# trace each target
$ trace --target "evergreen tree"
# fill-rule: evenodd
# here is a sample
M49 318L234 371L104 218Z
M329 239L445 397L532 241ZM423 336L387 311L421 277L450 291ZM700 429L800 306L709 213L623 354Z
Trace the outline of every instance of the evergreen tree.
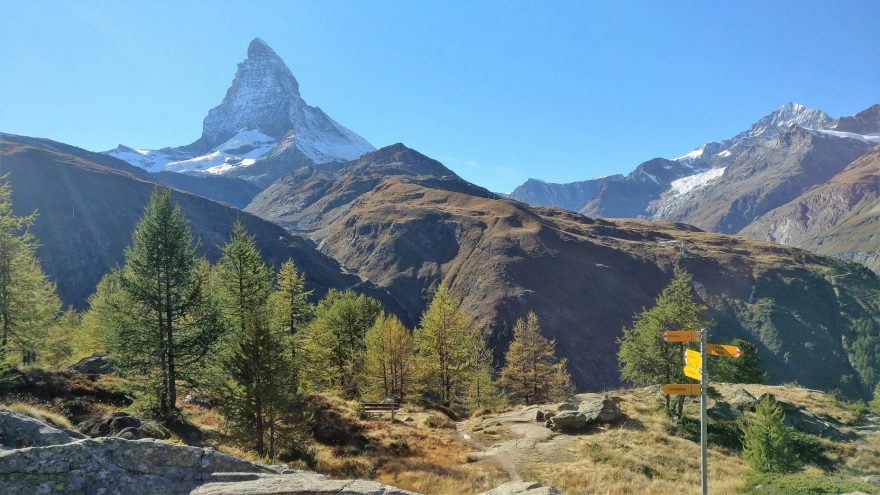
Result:
M499 385L506 388L512 399L527 404L563 401L571 389L571 379L565 368L566 363L558 360L555 354L555 341L548 339L542 335L538 317L534 312L530 312L525 319L517 320L514 329L514 337L507 351L505 364L501 371Z
M717 382L729 383L762 384L766 382L767 374L764 369L756 347L751 342L741 339L734 339L728 344L739 347L742 351L742 355L738 358L724 358L710 359L709 364L710 368L709 372L711 380Z
M405 401L411 392L415 374L415 347L412 335L395 316L391 315L380 314L372 327L365 335L365 344L366 348L364 368L366 392L374 398L394 397L401 401Z
M852 342L851 352L853 365L859 373L862 380L869 389L880 382L880 325L870 318L861 318L853 322L849 338Z
M252 440L255 450L260 456L267 455L272 459L276 456L278 426L288 405L293 401L294 362L289 350L290 335L287 328L272 325L268 303L271 292L271 269L262 261L253 236L248 235L241 223L235 222L230 240L223 248L223 254L216 267L223 316L229 330L220 353L218 376L222 378L217 388L221 411L234 430Z
M472 411L481 408L493 408L503 406L506 402L506 398L498 389L493 379L495 372L492 353L481 336L477 336L472 343L470 360L472 369L468 376L468 379L464 402L468 409Z
M471 328L471 318L460 310L458 303L452 296L445 284L440 284L437 289L429 306L422 315L420 326L414 333L418 356L419 368L425 390L433 394L445 405L460 405L465 395L470 377L474 369L472 358L472 352L475 339L480 338L478 332Z
M301 344L301 333L314 316L315 308L308 300L313 291L305 289L305 276L297 270L296 265L291 259L281 265L276 276L276 288L270 297L269 304L272 317L272 324L277 328L284 329L288 334L290 351L293 362L297 362L297 350ZM294 383L293 393L297 393L298 379Z
M784 418L782 410L771 396L766 396L756 403L755 413L743 429L743 456L752 469L765 473L786 473L796 471L800 466L796 453L792 449L792 434L790 429L784 425Z
M41 346L41 350L38 352L39 362L44 363L52 367L60 368L72 364L71 360L73 352L73 347L76 337L81 332L81 316L70 306L55 322L51 329L49 334Z
M23 364L30 364L35 360L38 349L47 336L47 330L52 326L61 306L60 301L55 292L55 285L45 275L36 256L37 242L27 229L35 222L36 215L16 216L12 209L10 184L3 175L0 179L0 365L9 364L17 356Z
M376 300L364 295L359 295L350 290L342 292L332 289L318 305L315 318L307 327L301 340L303 349L302 364L306 371L302 378L315 390L336 390L344 397L350 399L358 397L361 393L359 380L363 373L366 333L372 327L381 311L381 306Z
M156 415L168 419L176 413L177 381L186 376L187 372L207 354L222 332L204 289L209 275L206 265L198 262L190 228L180 208L172 202L170 191L157 188L153 193L142 217L134 230L132 243L125 253L125 266L113 275L113 281L105 287L119 289L120 293L100 296L113 304L106 323L114 332L110 339L112 351L124 371L145 375L153 387Z
M674 278L661 292L657 298L655 306L635 315L633 327L623 329L623 337L619 340L620 348L618 357L621 367L621 374L624 379L641 386L677 383L687 380L682 371L684 345L666 343L661 337L666 330L698 330L709 327L712 323L703 321L700 317L706 308L693 301L692 294L692 276L676 264ZM666 400L667 413L681 415L683 402L681 397L673 404L667 395Z

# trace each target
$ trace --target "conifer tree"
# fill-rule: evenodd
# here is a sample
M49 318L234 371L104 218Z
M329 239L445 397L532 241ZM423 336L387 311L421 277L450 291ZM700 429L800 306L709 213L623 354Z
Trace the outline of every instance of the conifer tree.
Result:
M10 184L3 175L0 179L0 365L11 363L16 357L25 364L33 362L36 357L36 352L60 310L60 301L55 292L55 285L45 275L36 256L37 241L28 230L35 220L36 215L16 216L12 209Z
M692 276L686 271L676 264L674 278L658 295L655 306L635 315L633 327L623 329L618 357L621 367L621 374L624 379L641 386L686 382L683 373L682 355L684 350L684 345L666 343L661 337L666 330L698 330L709 327L711 323L700 319L706 308L692 300ZM683 398L679 398L673 405L667 395L666 408L668 413L681 416L683 403Z
M709 361L711 380L717 382L754 384L762 384L766 382L767 374L763 367L757 348L751 342L741 339L733 339L729 344L740 348L743 354L738 358L727 358L713 359Z
M107 326L115 331L110 338L112 350L122 370L145 375L154 386L156 415L167 420L176 414L177 381L205 356L222 333L222 328L208 303L208 295L203 291L209 275L206 265L198 262L197 251L189 226L180 208L173 203L169 190L157 188L152 194L143 216L135 228L131 246L125 251L125 266L112 276L112 281L104 287L121 293L100 296L112 303Z
M525 319L517 320L514 329L514 337L507 352L505 365L502 369L499 384L507 389L513 400L527 404L563 401L572 388L571 379L565 368L566 362L557 359L555 353L555 342L542 335L538 317L534 312L530 312Z
M875 388L873 394L873 399L869 404L869 408L876 414L880 415L880 383Z
M792 434L790 429L784 425L784 417L781 408L771 396L764 396L756 405L755 413L743 429L743 456L752 469L765 473L786 473L795 471L801 466L796 453L792 448Z
M315 390L336 390L344 397L350 399L358 397L361 392L361 384L359 380L363 372L366 333L372 327L381 311L381 305L374 299L349 290L342 292L332 289L318 305L314 319L307 327L301 340L303 349L302 364L306 369L303 378Z
M77 313L73 307L69 307L55 322L51 328L49 334L41 346L41 350L38 352L39 362L44 363L52 367L63 367L70 364L75 340L81 330L81 316Z
M376 398L394 397L401 401L405 401L411 393L415 376L415 346L412 336L396 316L380 314L371 328L365 335L365 344L366 348L364 370L367 393Z
M471 328L471 318L459 309L459 305L444 284L440 284L437 289L428 308L423 313L419 327L414 334L418 355L419 368L425 390L433 394L446 406L460 404L465 396L470 376L474 369L472 358L472 352L475 339L479 338L478 332Z
M315 308L308 300L313 291L305 289L305 276L298 271L293 260L288 260L281 265L276 276L276 288L270 297L269 304L272 317L272 324L288 332L291 357L295 363L297 351L301 344L301 333L314 316ZM298 380L294 384L293 393L297 391Z
M220 409L235 431L252 440L256 453L274 458L276 454L278 425L288 404L293 400L294 363L289 350L289 334L287 328L272 325L268 303L271 292L271 270L261 259L253 236L248 235L241 223L235 222L230 240L223 248L223 254L216 267L222 312L229 331L224 340L220 354L218 375L222 380L218 386Z
M498 389L494 380L495 370L492 353L486 344L485 339L478 335L472 342L470 359L472 368L468 376L464 403L470 411L488 407L492 408L501 406L505 404L506 398Z

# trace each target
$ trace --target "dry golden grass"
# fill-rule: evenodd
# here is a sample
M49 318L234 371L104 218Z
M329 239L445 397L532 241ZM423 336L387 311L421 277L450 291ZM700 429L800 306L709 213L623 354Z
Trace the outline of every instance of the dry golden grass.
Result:
M13 412L35 418L50 424L59 428L72 429L73 427L70 421L63 416L48 409L22 402L14 402L12 403L3 405L3 407Z

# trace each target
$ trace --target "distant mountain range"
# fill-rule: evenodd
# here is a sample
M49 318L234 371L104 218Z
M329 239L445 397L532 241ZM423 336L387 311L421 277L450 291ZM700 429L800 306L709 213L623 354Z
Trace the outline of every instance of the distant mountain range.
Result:
M759 120L747 130L727 140L703 144L684 156L673 159L656 158L640 164L632 173L564 184L550 184L531 179L513 191L509 197L531 204L561 207L596 217L654 218L684 222L715 232L748 235L752 237L788 243L866 263L876 270L880 270L880 247L873 236L847 232L847 215L826 216L823 222L809 221L808 216L821 215L821 211L804 212L805 205L818 203L801 199L804 194L815 196L814 188L848 181L849 174L836 178L858 159L880 147L880 105L874 105L853 116L833 119L824 112L793 103L788 103ZM877 194L880 171L875 161L867 160L875 166L860 165L863 177L854 196L868 202ZM880 229L880 203L872 203L877 209L862 204L860 225L861 230ZM784 235L779 229L796 229L808 237ZM834 243L820 241L833 230Z
M852 397L866 397L870 389L868 364L852 361L852 347L880 334L880 276L859 265L770 242L703 231L686 223L644 219L599 219L553 207L529 206L523 200L618 216L653 217L656 209L690 222L738 232L762 217L773 236L809 247L821 230L821 246L858 244L861 254L874 243L876 184L871 182L878 159L871 143L874 118L870 112L839 120L790 104L728 141L707 144L679 159L652 159L632 173L568 185L548 185L531 180L510 199L465 181L439 162L399 143L378 150L300 99L296 80L275 52L260 40L253 40L224 101L205 117L202 137L190 145L153 151L122 148L98 154L53 141L0 134L0 172L11 174L16 212L41 212L33 231L42 243L39 254L66 303L82 307L103 272L118 264L152 188L159 184L172 187L208 257L215 259L234 219L242 217L270 264L292 256L319 293L329 287L350 288L375 296L409 325L415 325L438 283L445 281L500 357L507 346L516 319L536 310L548 335L555 338L580 389L597 390L621 385L616 354L621 329L671 280L674 259L694 275L695 293L715 322L714 339L742 337L755 342L774 382L792 381ZM852 226L834 215L793 228L787 221L805 208L832 209L853 222ZM831 224L861 234L846 236L826 227ZM804 207L776 210L801 198ZM700 193L699 202L674 201ZM865 337L863 321L873 325Z

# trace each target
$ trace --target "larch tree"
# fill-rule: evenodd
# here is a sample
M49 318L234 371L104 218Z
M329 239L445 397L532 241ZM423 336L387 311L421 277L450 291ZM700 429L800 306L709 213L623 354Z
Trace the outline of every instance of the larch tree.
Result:
M371 328L365 335L365 343L366 349L364 366L365 390L370 396L377 398L393 397L401 401L405 401L411 392L415 378L415 344L412 336L396 316L380 314Z
M471 326L471 317L460 310L459 304L451 294L445 284L440 284L434 293L431 303L422 315L420 324L414 333L418 356L419 370L425 390L433 394L445 405L458 405L464 400L470 376L474 369L472 352L475 339L480 338L479 333Z
M692 275L676 264L673 280L659 293L654 306L635 315L633 327L623 329L623 335L619 341L620 347L618 358L621 368L621 374L624 379L641 386L679 383L687 379L682 374L684 345L667 343L661 338L664 332L670 330L698 330L710 327L711 323L700 319L706 308L694 301L692 294ZM680 416L682 412L683 402L682 396L673 404L668 395L666 401L666 409L668 413Z
M37 215L17 216L13 210L11 200L11 186L4 175L0 180L0 365L11 364L15 356L24 364L31 364L37 358L37 351L53 324L61 308L60 300L56 294L54 285L43 272L36 254L37 242L29 230Z
M359 295L350 290L342 292L331 289L319 303L316 310L315 317L307 327L301 339L303 350L301 362L305 370L301 379L315 390L335 390L345 398L352 399L360 396L365 352L365 337L367 332L374 324L382 309L379 302L363 294Z
M507 351L505 364L501 371L499 385L507 389L510 396L516 401L528 404L563 401L572 388L570 376L565 368L567 362L556 358L556 342L542 335L538 317L534 312L530 312L525 319L517 320L514 329L514 336Z
M155 412L160 418L171 419L177 412L177 381L202 360L219 338L223 330L204 290L209 276L208 265L197 258L197 246L192 237L190 228L180 208L172 202L171 195L167 189L155 188L143 215L135 228L131 245L125 251L125 265L111 277L115 280L104 287L121 293L99 296L112 304L112 310L105 315L111 319L107 326L114 331L110 338L111 350L123 370L144 375L151 381L154 389Z
M261 456L275 457L279 426L287 407L294 399L295 366L289 348L290 335L287 328L273 325L268 304L272 288L272 272L261 258L253 236L248 235L243 225L237 221L233 227L230 241L222 248L223 253L216 267L221 310L228 329L220 351L218 376L220 381L216 388L221 411L234 430L252 441L255 450Z
M784 423L783 411L774 398L768 395L762 398L757 402L755 412L743 426L743 457L753 470L764 473L787 473L795 471L801 466L797 453L792 449L793 439L792 431Z
M276 275L276 287L269 299L269 304L273 325L287 332L290 352L293 362L297 363L297 351L301 344L302 332L314 316L315 308L308 300L314 291L305 289L305 275L299 272L293 260L288 260L281 265ZM297 393L298 379L294 384L293 392Z
M468 409L473 411L482 408L493 408L506 404L506 398L499 390L494 380L495 370L492 352L486 344L485 340L481 335L477 335L471 343L471 371L468 378L464 402Z

